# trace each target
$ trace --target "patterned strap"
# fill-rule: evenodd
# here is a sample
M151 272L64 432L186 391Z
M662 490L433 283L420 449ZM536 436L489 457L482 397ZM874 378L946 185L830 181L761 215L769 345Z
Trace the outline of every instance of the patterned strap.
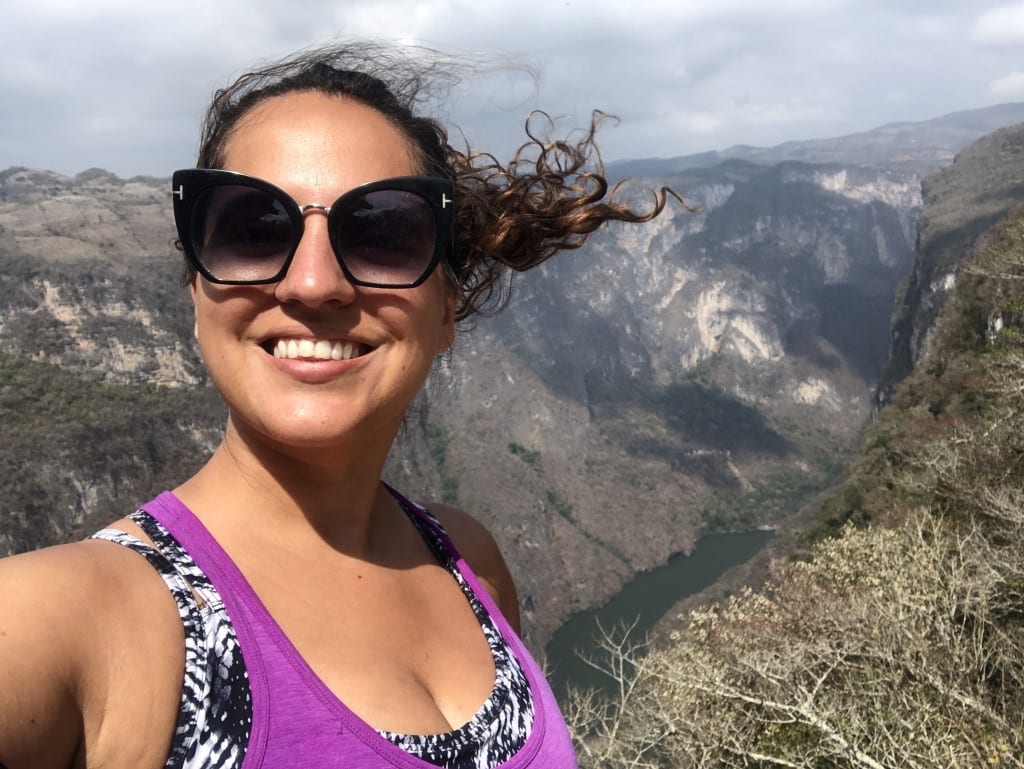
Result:
M252 723L252 700L246 671L237 638L219 593L173 536L145 511L140 510L129 517L154 541L154 547L124 532L106 528L93 536L125 546L145 557L163 579L178 607L185 636L185 667L178 719L165 769L235 769L241 766L248 744Z
M176 603L184 629L185 649L185 678L194 680L203 667L200 662L208 655L202 612L195 596L188 583L161 552L136 537L115 529L106 528L95 533L92 538L110 541L128 548L144 557L163 579ZM198 716L197 704L194 699L182 696L171 751L165 764L165 769L179 769L184 766L184 761Z

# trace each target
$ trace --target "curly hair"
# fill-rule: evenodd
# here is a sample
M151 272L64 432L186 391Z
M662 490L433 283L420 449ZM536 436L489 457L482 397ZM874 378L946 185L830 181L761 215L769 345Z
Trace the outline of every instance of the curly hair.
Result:
M458 296L456 320L497 312L508 302L508 271L525 271L542 263L560 250L580 248L597 228L608 221L647 222L662 212L670 195L688 208L683 198L666 186L654 193L651 208L640 212L614 199L617 188L609 185L594 137L605 115L595 110L588 128L566 139L548 140L536 127L547 115L535 112L526 120L526 139L506 165L489 153L455 149L440 121L416 114L434 94L456 85L467 63L431 50L365 42L339 44L309 49L240 76L233 84L216 92L203 121L197 165L202 168L223 168L226 145L242 117L256 105L275 96L307 90L353 99L380 112L405 134L421 168L417 172L450 178L455 190L455 237L446 259L447 278Z

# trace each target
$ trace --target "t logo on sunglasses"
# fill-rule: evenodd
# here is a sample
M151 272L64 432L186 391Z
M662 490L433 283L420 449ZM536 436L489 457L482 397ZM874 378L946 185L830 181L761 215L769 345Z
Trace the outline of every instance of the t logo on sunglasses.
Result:
M315 207L327 214L329 238L336 258L347 279L355 285L380 288L413 288L426 280L449 250L452 238L452 182L441 177L411 176L378 180L349 190L329 206L298 203L281 189L262 179L220 169L186 169L173 173L172 192L175 220L180 242L191 265L206 279L215 283L237 285L269 284L282 280L304 233L304 211Z

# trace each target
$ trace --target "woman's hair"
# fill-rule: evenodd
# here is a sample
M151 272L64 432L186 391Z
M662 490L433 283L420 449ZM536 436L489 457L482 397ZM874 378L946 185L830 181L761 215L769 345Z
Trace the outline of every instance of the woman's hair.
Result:
M423 174L447 177L454 184L455 239L447 259L447 277L458 295L457 320L502 309L508 297L507 270L524 271L539 265L560 250L582 247L590 234L607 221L645 222L662 212L670 194L686 205L676 192L666 187L655 193L651 209L641 212L614 200L595 141L595 134L604 115L595 111L588 128L567 139L549 140L536 129L548 119L543 113L534 113L526 122L527 140L504 166L493 154L453 148L444 127L436 120L415 114L436 91L455 85L463 63L432 51L371 43L345 43L302 51L288 58L240 76L230 87L217 91L204 119L197 165L204 168L223 168L225 148L235 127L247 112L266 99L291 92L312 91L353 99L380 112L406 135Z

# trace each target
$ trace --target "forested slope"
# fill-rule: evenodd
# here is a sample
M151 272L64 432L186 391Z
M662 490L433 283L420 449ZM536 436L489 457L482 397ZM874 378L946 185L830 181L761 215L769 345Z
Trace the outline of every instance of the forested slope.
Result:
M864 446L842 488L825 505L822 525L810 535L803 556L774 565L769 585L683 616L670 645L642 657L621 640L610 663L622 686L616 701L579 698L574 706L582 763L587 767L1011 767L1024 767L1024 336L1024 210L1016 209L989 231L958 269L956 282L933 326L933 344L866 434Z

